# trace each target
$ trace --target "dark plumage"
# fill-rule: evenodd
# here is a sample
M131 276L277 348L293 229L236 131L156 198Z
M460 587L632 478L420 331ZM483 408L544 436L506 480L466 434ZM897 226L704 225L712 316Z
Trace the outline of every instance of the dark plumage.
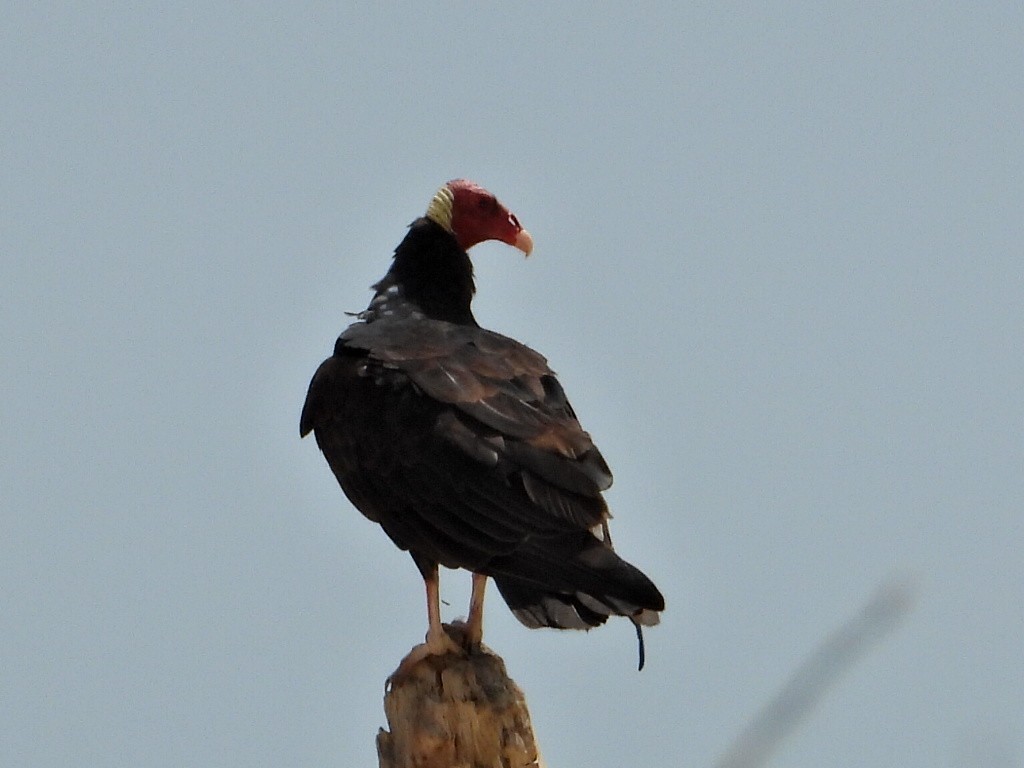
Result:
M509 338L478 326L470 307L474 289L472 267L466 249L485 239L500 239L529 253L532 241L513 216L488 192L466 181L454 181L440 188L425 216L412 223L370 305L338 339L332 356L322 363L311 383L299 424L302 436L312 432L346 495L365 516L381 525L395 544L411 553L427 584L430 652L438 652L445 642L437 605L437 565L466 569L476 573L467 631L469 645L481 641L484 578L490 576L515 614L527 626L590 629L615 614L629 617L637 626L655 624L665 602L652 581L613 552L607 531L608 509L601 495L613 482L608 466L578 421L554 373L540 354Z

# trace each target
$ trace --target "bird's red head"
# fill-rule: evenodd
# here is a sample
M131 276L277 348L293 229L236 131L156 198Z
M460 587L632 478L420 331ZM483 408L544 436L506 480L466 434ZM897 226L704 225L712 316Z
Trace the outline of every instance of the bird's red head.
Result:
M439 189L429 205L426 216L439 224L454 235L460 247L465 250L485 240L499 240L515 247L529 255L533 246L532 237L520 224L515 216L497 200L495 196L473 182L463 179L456 179L449 182Z

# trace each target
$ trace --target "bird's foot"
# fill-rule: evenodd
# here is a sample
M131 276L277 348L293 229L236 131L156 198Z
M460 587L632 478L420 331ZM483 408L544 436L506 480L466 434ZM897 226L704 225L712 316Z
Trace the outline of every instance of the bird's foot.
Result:
M429 657L439 657L451 654L463 657L466 653L466 649L460 641L463 634L458 627L452 627L448 625L443 625L436 631L432 630L428 631L424 643L414 646L402 660L397 668L386 681L386 691L390 689L410 676L416 666Z
M482 644L482 629L478 624L468 620L464 621L460 619L453 622L450 626L453 641L457 640L464 651L468 653L478 652Z

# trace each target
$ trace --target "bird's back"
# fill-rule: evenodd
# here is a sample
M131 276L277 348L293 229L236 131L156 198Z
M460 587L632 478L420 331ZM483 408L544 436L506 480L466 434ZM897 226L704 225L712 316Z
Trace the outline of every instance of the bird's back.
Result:
M545 358L518 342L480 328L421 318L401 318L355 323L339 338L334 355L322 364L312 382L302 416L301 430L313 433L347 496L369 518L380 523L396 544L450 567L461 567L493 576L523 603L526 592L554 588L571 596L584 587L633 606L654 607L661 596L635 568L612 577L606 567L621 562L596 536L609 516L601 492L611 484L611 475L600 453L582 428ZM590 579L591 568L571 561L586 549L593 564L604 558L602 578ZM636 599L636 573L642 578L645 597Z

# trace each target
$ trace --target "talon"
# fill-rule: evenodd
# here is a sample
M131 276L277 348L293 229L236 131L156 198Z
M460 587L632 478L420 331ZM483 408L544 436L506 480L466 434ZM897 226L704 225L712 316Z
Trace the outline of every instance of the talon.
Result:
M466 654L466 649L449 634L449 630L454 629L442 624L436 632L432 629L427 632L424 643L414 646L402 660L397 668L387 679L385 685L385 692L390 691L396 684L400 684L410 677L417 665L430 657L439 657L451 654L460 656Z

